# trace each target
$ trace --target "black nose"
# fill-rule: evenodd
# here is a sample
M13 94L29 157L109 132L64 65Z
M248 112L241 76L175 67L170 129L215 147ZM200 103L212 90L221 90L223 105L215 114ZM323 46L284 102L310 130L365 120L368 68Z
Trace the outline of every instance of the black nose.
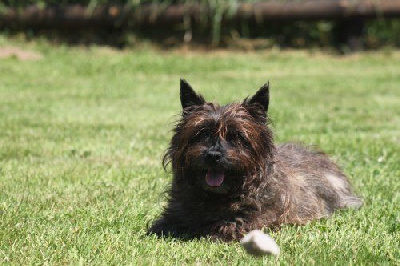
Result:
M214 161L219 161L221 159L222 155L222 153L218 150L216 150L212 148L210 148L207 152L206 157L208 160L212 161L216 162Z

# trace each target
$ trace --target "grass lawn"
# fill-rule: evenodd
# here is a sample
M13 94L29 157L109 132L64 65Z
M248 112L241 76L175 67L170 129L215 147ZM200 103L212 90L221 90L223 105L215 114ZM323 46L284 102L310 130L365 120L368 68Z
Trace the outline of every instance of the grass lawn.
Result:
M260 52L166 53L144 50L118 52L104 48L84 48L53 47L41 42L30 44L7 40L0 36L0 48L13 45L42 54L42 59L24 61L12 56L0 60L0 264L62 264L145 265L218 264L229 265L290 264L400 264L400 52L380 53L341 57L303 52ZM160 213L165 200L163 192L172 177L161 168L161 158L171 136L171 129L179 111L179 77L184 77L209 100L217 100L222 103L240 100L253 93L269 79L271 86L270 116L273 120L273 128L278 142L293 140L321 147L341 165L349 176L358 194L364 198L365 203L361 210L336 212L331 219L313 222L305 226L285 226L279 231L270 233L282 249L279 258L267 257L257 258L247 255L238 243L218 243L203 239L184 242L174 239L160 239L145 235L146 228Z

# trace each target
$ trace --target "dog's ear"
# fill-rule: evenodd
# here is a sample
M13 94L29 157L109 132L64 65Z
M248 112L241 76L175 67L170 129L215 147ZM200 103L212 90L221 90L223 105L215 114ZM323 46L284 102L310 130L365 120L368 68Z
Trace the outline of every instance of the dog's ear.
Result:
M204 98L200 95L196 94L196 93L186 80L182 79L180 81L180 97L182 108L185 109L185 108L197 105L203 105L205 102Z
M247 98L245 99L244 104L248 106L256 106L263 109L261 110L263 110L265 114L268 110L269 102L269 82L266 82L256 93L256 94L249 99Z

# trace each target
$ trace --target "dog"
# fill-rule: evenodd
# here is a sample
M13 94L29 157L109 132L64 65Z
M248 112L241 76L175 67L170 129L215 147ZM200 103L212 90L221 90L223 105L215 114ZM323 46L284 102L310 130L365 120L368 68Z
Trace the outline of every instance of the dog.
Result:
M310 221L330 216L336 209L351 208L359 208L362 204L362 199L353 194L350 183L339 167L322 152L313 150L294 143L275 145L272 132L269 126L268 110L269 104L269 82L262 86L255 95L239 103L233 103L223 106L205 101L204 97L196 93L187 81L180 79L180 99L183 110L174 130L172 139L163 160L164 169L171 163L173 176L172 183L168 192L168 202L160 218L155 221L147 231L161 236L184 237L208 237L225 241L239 240L247 232L265 227L275 229L284 224L304 224Z

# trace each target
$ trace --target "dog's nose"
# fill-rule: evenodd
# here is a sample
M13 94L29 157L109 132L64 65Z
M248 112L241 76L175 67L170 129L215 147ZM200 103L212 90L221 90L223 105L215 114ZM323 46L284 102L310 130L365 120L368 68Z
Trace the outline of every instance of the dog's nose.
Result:
M219 161L221 159L222 155L220 151L212 149L210 149L209 151L208 149L207 155L207 159L211 161Z

